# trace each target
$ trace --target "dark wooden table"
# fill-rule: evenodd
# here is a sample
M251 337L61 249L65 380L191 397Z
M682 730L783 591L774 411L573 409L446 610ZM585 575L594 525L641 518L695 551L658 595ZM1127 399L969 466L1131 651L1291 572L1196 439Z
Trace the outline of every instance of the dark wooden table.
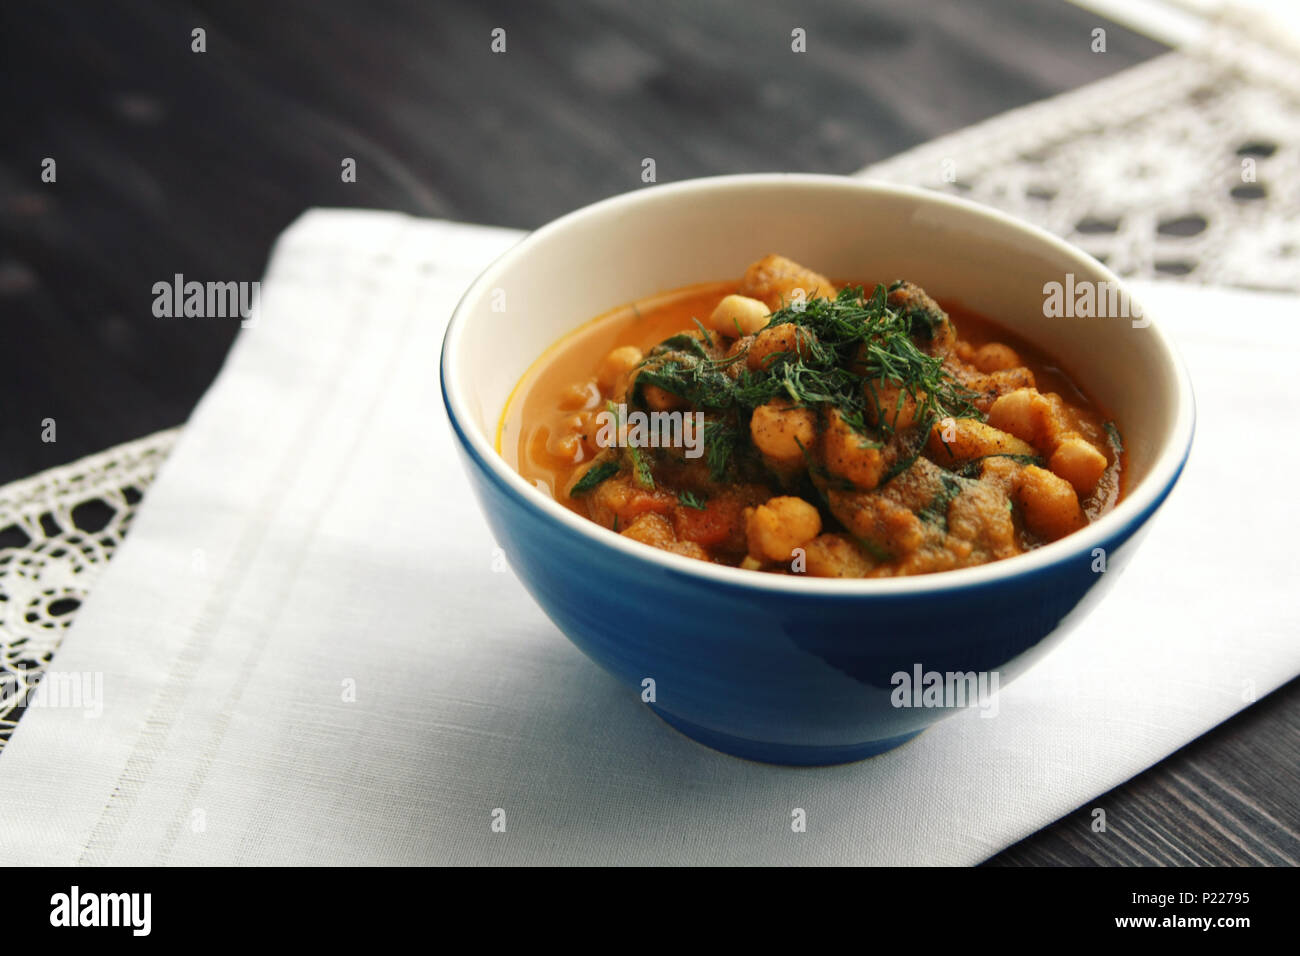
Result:
M159 319L152 316L153 284L179 274L202 281L257 280L275 235L310 206L374 207L527 229L590 201L639 187L643 157L655 158L659 182L730 172L777 170L843 173L1010 108L1087 83L1162 52L1160 45L1067 4L1026 0L775 3L465 2L276 0L57 2L0 6L0 43L8 96L0 163L0 309L6 374L0 388L0 484L182 421L215 375L238 328L238 319ZM1130 783L995 858L992 863L1294 863L1299 861L1297 743L1300 738L1300 687L1293 684ZM1105 55L1090 51L1090 30L1100 24L1109 32ZM1107 809L1108 833L1092 834L1090 807ZM806 31L807 53L791 52L793 29ZM491 32L505 29L506 53L491 52ZM46 418L57 421L57 443L40 440ZM40 179L46 157L56 160L56 183ZM356 182L341 180L344 159L356 160ZM206 52L192 51L194 29L205 30Z

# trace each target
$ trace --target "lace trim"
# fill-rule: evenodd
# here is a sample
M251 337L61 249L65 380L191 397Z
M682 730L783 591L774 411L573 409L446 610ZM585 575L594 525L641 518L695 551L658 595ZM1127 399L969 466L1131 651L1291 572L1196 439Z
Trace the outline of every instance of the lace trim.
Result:
M137 505L181 432L179 428L159 432L0 488L0 747L10 736L22 714L28 693L35 687L81 605L128 530Z
M1224 26L1196 49L1168 54L1084 88L1010 112L866 168L863 177L929 187L992 205L1062 236L1126 276L1242 286L1279 291L1300 291L1300 104L1300 66L1284 54Z

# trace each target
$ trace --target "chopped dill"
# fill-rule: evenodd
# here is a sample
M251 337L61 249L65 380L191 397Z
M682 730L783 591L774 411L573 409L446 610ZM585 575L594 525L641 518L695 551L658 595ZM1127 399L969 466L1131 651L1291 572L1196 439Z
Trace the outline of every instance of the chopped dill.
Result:
M637 484L646 490L653 490L655 486L653 473L644 453L638 448L628 445L624 449L631 464L633 477Z
M952 501L971 483L969 479L943 470L940 474L941 489L924 508L916 512L918 518L938 525L940 529L946 532L948 528L948 508Z
M677 496L677 500L683 506L702 511L706 510L706 504L692 492L688 491L682 491Z
M774 399L784 397L796 406L833 406L866 443L881 443L893 433L892 423L910 398L917 408L912 418L924 434L934 422L946 417L984 418L972 403L976 396L945 369L942 357L925 352L917 342L933 339L938 319L918 306L900 310L889 307L886 287L878 284L869 296L861 286L842 289L835 298L815 298L795 306L786 305L771 316L767 329L793 324L797 330L798 349L770 354L761 369L732 368L746 353L718 356L708 332L704 341L691 333L678 333L656 346L640 366L630 398L644 407L643 389L653 385L688 402L694 409L734 413L736 428L746 425L750 411ZM726 434L716 427L705 434L706 448L710 448L710 467L715 477L726 472L726 460L735 449L734 439L715 454L710 442ZM898 394L890 399L892 415L882 405L882 388Z
M630 444L623 445L623 451L629 463L633 477L637 484L646 490L654 490L655 484L652 470L644 453L638 448ZM619 407L611 401L606 401L606 409L613 418L616 430L621 432L623 423Z
M704 342L709 346L713 346L713 339L712 335L702 324L698 318L693 317L692 321L699 330Z
M730 470L734 451L741 434L738 427L724 420L714 419L706 422L703 434L703 444L711 480L720 481L726 478Z
M570 497L577 497L588 493L601 483L620 471L620 465L613 461L605 461L593 465L572 488L570 492Z

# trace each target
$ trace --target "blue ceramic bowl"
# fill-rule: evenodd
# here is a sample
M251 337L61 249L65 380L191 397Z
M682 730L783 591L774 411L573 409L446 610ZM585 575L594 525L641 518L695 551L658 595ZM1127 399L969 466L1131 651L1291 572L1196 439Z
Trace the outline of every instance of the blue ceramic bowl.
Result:
M959 699L924 697L900 676L961 675L944 681L951 690L1003 687L1064 636L1103 596L1181 473L1193 438L1194 410L1190 382L1170 342L1101 264L1043 231L982 207L922 191L831 177L775 174L713 178L645 189L579 210L529 235L492 265L468 290L449 323L442 354L441 379L447 410L475 492L509 562L548 616L585 653L642 699L670 724L704 744L741 757L783 764L833 764L867 757L895 747L951 712ZM748 572L676 556L616 535L570 512L509 468L494 446L497 425L514 384L547 348L586 320L617 306L688 284L740 275L749 261L776 251L832 276L914 280L934 295L986 314L1058 358L1118 422L1128 454L1125 497L1115 509L1085 529L1033 552L981 567L893 580L825 580ZM1090 283L1110 301L1110 317L1054 317L1044 304L1055 284L1076 293Z

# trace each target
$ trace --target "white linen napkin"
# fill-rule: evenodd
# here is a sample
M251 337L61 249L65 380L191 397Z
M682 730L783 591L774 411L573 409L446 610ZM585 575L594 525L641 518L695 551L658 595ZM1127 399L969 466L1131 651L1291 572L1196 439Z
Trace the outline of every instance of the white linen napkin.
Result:
M1123 782L1300 672L1294 592L1300 446L1286 434L1300 335L1294 299L1154 283L1139 290L1148 308L1173 330L1192 369L1201 418L1188 471L1113 594L1060 648L1002 693L995 720L964 711L899 749L866 762L825 769L785 769L722 756L675 733L573 647L545 618L500 560L460 468L439 395L437 364L443 325L464 286L519 233L363 211L310 211L277 242L255 326L244 331L142 505L131 533L69 631L51 671L102 676L103 706L34 706L0 757L0 864L667 863L974 864ZM1098 840L1123 839L1124 820L1112 815ZM806 811L806 833L791 828L795 808Z

